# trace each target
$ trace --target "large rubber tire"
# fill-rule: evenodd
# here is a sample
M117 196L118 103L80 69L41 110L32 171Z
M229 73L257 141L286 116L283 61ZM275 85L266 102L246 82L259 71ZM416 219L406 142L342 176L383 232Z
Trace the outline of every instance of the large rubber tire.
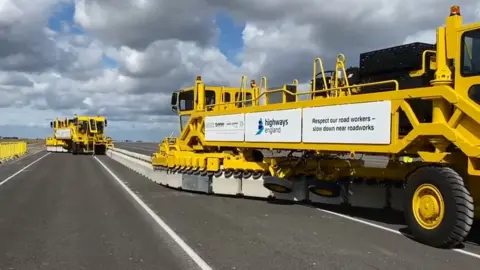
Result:
M72 153L73 155L77 155L78 153L78 145L75 143L73 143L72 146Z
M98 155L105 155L106 153L106 146L102 145L98 146L95 147L95 153L93 154Z
M455 246L464 241L470 230L473 222L474 214L474 206L472 197L467 189L461 176L451 168L445 167L440 167L428 166L419 168L408 177L405 190L404 213L406 222L416 240L428 245L439 248L450 248ZM444 213L443 218L435 228L425 228L416 220L413 208L413 202L416 190L424 184L428 184L436 188L440 193L443 200L443 205Z

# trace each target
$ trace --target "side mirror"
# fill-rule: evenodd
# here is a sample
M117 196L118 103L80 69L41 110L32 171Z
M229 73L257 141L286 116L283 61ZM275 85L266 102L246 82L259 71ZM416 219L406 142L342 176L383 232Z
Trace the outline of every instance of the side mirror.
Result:
M172 111L175 112L179 111L178 110L178 96L179 98L178 92L174 92L173 94L172 92L171 101Z
M50 127L53 128L53 122L50 122Z
M105 127L107 127L108 123L106 118L105 121Z
M171 100L171 104L172 106L176 106L177 105L178 97L178 93L176 92L175 91L172 95Z

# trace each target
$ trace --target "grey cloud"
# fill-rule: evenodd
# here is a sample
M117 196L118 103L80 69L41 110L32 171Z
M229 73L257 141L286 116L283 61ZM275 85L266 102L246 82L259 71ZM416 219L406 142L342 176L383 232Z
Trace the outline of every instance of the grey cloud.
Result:
M0 72L0 85L9 86L7 85L18 87L31 87L35 84L23 73L17 72Z
M86 29L94 34L99 38L104 41L117 46L125 45L140 50L144 50L151 43L157 40L172 39L176 39L186 41L193 41L204 46L212 43L216 35L216 28L212 19L213 11L203 0L178 0L174 1L158 0L145 2L147 6L140 6L139 1L137 6L133 5L131 1L123 0L108 1L84 0L77 1L77 8L75 14L75 20Z
M3 19L0 23L0 69L14 71L39 72L51 69L61 69L68 65L70 59L68 53L58 48L54 40L54 34L43 27L47 24L49 15L52 12L56 2L52 0L38 0L39 3L33 8L24 2L11 2L7 1L6 5L9 6L13 13Z
M177 129L178 118L170 109L170 94L179 88L192 85L196 75L201 75L207 84L239 86L241 75L248 75L250 79L260 80L261 76L267 76L271 87L291 82L293 78L305 82L311 78L313 59L318 56L324 58L327 69L331 69L336 53L342 52L347 55L347 65L357 65L359 52L400 44L409 36L423 30L431 29L443 24L450 4L445 1L395 1L386 2L378 0L352 1L340 0L335 2L303 0L226 1L210 0L145 1L146 7L126 6L135 1L119 0L87 1L77 0L75 19L88 31L89 36L60 35L43 30L51 8L37 10L17 25L6 19L0 20L0 78L0 107L11 107L13 111L32 106L40 114L70 115L75 112L106 115L112 122L112 136L134 136L139 134L159 138ZM214 15L219 9L232 14L236 19L246 21L250 31L258 31L257 35L244 31L246 41L240 68L230 64L214 45L216 34ZM105 53L116 59L121 67L117 70L104 70L101 57ZM460 1L466 22L472 19L474 10L472 1ZM55 0L38 0L51 4ZM93 101L84 103L85 98ZM256 37L249 40L249 34Z
M315 44L319 50L315 51L290 44L285 45L285 49L278 49L268 50L267 46L261 48L266 55L266 63L261 66L257 75L267 75L274 84L286 83L284 78L297 78L302 81L306 81L311 78L312 65L314 57L322 57L327 68L332 69L337 52L347 56L347 66L358 66L359 54L363 52L402 44L406 37L420 31L435 28L444 24L445 18L448 14L451 1L442 0L408 1L377 1L373 0L359 1L337 1L333 4L329 1L321 1L301 0L293 2L279 0L255 1L251 0L233 1L205 0L211 4L224 8L233 14L237 19L246 21L266 30L279 22L289 21L299 26L309 26L312 30L303 37L297 39L297 44ZM465 22L474 20L473 1L464 0L458 2L462 7Z

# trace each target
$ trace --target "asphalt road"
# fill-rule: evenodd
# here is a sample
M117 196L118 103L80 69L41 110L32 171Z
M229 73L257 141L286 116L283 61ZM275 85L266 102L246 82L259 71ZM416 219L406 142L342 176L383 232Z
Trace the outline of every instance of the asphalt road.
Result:
M98 162L92 156L74 156L66 154L49 154L5 183L0 188L0 269L157 269L160 265L166 269L197 269L185 253L180 250L166 233L153 226L151 219L145 212L140 210ZM41 157L46 152L42 152L23 160L23 164ZM11 174L11 170L1 170L0 174L3 180Z
M138 153L146 155L151 155L154 153L158 151L158 144L160 143L131 143L119 142L115 142L114 144L116 148L119 148Z
M402 227L401 222L384 213L369 212L375 219L366 224L340 216L306 206L273 204L262 201L210 196L177 191L155 184L107 157L75 156L66 153L50 154L18 173L18 172L46 153L39 152L15 163L0 167L0 269L211 269L350 269L478 269L480 249L473 238L464 247L463 252L435 249L415 242L407 237L391 232ZM149 151L145 145L131 145L142 149Z

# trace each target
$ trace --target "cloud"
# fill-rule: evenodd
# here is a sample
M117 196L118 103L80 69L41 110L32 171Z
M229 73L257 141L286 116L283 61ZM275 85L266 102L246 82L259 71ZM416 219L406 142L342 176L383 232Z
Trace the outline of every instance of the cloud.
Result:
M257 80L268 75L270 86L279 86L297 79L305 86L311 76L314 57L322 57L328 69L332 68L336 53L346 54L348 65L357 66L360 52L417 41L435 42L435 27L442 25L449 11L450 1L419 0L366 0L362 1L284 0L234 0L230 1L208 0L37 0L35 6L26 0L2 0L0 5L0 135L13 130L33 136L49 136L48 121L57 116L70 116L75 113L102 114L110 119L109 131L114 138L158 140L178 129L178 120L169 107L171 91L193 84L196 75L202 75L205 81L212 84L239 86L242 74ZM468 0L459 1L465 23L480 19L480 5ZM228 39L229 35L234 40L241 40L243 44L235 44L241 49L232 62L217 41ZM245 26L242 31L225 31L215 19L220 12Z
M63 69L68 63L69 58L67 53L57 47L55 41L55 34L46 27L50 15L53 11L57 1L53 0L37 0L36 5L32 5L31 1L23 0L3 0L0 9L0 48L0 69L4 71L40 72L54 68Z
M152 1L146 0L105 0L101 1L89 0L77 0L76 5L75 20L88 31L118 46L124 45L135 49L142 50L146 48L152 43L158 40L174 39L194 42L201 45L208 45L212 43L216 33L216 28L212 18L214 10L201 0Z

